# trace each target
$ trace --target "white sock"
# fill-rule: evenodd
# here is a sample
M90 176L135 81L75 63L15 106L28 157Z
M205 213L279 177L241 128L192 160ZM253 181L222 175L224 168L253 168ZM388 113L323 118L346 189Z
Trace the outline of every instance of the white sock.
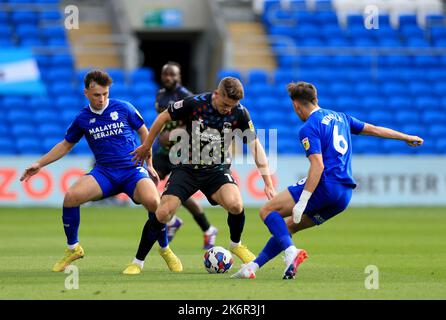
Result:
M214 232L216 228L215 227L211 225L208 230L205 231L205 234L208 235L209 235Z
M160 245L160 249L163 250L164 250L170 247L169 246L168 244L166 247L161 247Z
M253 261L250 262L245 266L249 268L254 272L258 272L256 271L260 268L258 264Z
M231 240L230 243L230 247L232 248L237 246L241 244L241 241L237 243L236 243Z
M75 247L79 244L77 243L76 243L72 245L68 245L68 248L71 250L75 249Z
M295 256L298 251L298 250L294 245L290 245L285 251L285 260L287 264L291 263Z
M141 268L141 270L144 266L144 261L142 261L136 258L134 258L132 263L139 265Z

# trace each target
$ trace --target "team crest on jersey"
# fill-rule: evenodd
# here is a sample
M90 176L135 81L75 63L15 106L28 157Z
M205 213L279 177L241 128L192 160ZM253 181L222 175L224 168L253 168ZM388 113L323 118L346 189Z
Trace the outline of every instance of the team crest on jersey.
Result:
M310 143L308 138L307 137L303 139L302 142L303 146L306 151L309 150L310 147Z
M180 109L183 105L183 100L176 102L173 104L174 109Z
M118 120L118 112L114 111L116 112L111 112L110 115L111 119L115 121Z
M254 131L254 126L252 121L251 119L248 123L249 127L251 131Z

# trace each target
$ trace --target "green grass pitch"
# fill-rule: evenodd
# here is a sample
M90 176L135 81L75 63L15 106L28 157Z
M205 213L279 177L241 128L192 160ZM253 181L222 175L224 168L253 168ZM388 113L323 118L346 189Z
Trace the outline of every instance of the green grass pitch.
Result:
M126 276L120 273L134 256L147 214L140 208L116 207L83 207L81 211L80 239L86 253L85 258L74 262L79 270L79 289L65 289L65 280L68 274L51 272L51 267L63 254L65 247L65 238L61 222L61 210L41 208L0 208L0 299L224 299L446 299L446 208L351 208L323 225L295 235L293 239L297 246L307 250L310 258L302 264L295 280L287 281L281 279L284 263L280 255L258 271L256 280L235 280L228 277L240 267L241 263L236 256L234 265L228 274L208 274L203 267L202 233L189 214L181 208L178 215L186 222L170 245L183 262L184 271L179 274L170 273L157 251L157 243L147 259L143 273L137 276ZM270 235L260 219L255 209L246 209L247 216L243 241L257 255ZM209 220L220 229L216 245L228 246L229 234L224 209L207 209ZM375 265L379 271L379 289L365 289L365 282L368 275L364 272L368 265Z

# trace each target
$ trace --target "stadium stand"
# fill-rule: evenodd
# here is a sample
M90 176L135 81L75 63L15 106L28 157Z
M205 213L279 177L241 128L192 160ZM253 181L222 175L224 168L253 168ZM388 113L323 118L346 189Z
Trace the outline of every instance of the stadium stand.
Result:
M296 146L296 129L300 122L293 119L291 104L286 94L286 83L301 80L314 83L318 87L321 107L343 111L371 122L401 129L411 124L427 140L426 147L413 150L389 143L383 148L368 140L358 140L355 152L368 154L379 153L399 154L404 153L446 153L444 133L440 126L446 119L446 100L443 96L446 89L446 57L444 52L446 45L446 21L440 1L361 1L357 0L341 1L320 0L316 1L295 0L291 1L265 0L261 20L270 38L271 47L276 56L278 68L272 72L260 69L244 71L231 68L218 71L217 79L230 75L241 78L245 84L246 98L241 102L247 105L258 128L278 128L278 153L301 153ZM0 127L0 154L42 153L46 151L56 137L63 137L65 130L81 106L86 104L82 81L87 69L76 70L75 58L70 53L34 55L48 92L47 96L0 96L0 109L6 120ZM58 0L10 0L0 2L12 6L16 4L33 3L32 9L21 6L9 11L0 11L0 46L5 47L25 47L50 49L70 46L60 10L40 10L38 4L59 4ZM129 72L114 68L107 70L115 81L111 89L111 97L130 100L142 113L149 123L157 116L152 108L158 87L152 69L140 68ZM372 3L380 8L379 29L365 29L362 13L365 3ZM75 154L90 153L85 143L73 150ZM315 49L297 54L295 49ZM47 124L52 118L57 125ZM43 132L47 133L46 139L41 139Z

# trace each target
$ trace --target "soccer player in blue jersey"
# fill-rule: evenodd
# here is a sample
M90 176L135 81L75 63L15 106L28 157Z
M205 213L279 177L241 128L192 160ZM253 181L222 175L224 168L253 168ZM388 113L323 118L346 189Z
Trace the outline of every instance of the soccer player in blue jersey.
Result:
M62 218L68 246L62 259L55 264L52 270L56 272L61 272L75 260L84 257L84 251L79 243L78 232L80 221L80 205L90 201L102 199L124 192L136 203L144 206L149 213L149 217L153 215L160 201L158 192L154 183L158 178L155 170L150 165L146 168L142 166L135 167L130 154L137 145L134 133L136 130L142 142L148 136L148 130L141 116L133 105L128 102L109 98L109 88L112 83L112 79L107 73L98 70L89 72L85 77L84 82L85 87L84 92L89 101L89 105L83 108L76 117L66 132L65 139L56 145L45 155L26 169L19 180L23 181L27 180L45 166L63 157L85 136L90 148L94 154L96 163L93 169L70 187L64 197ZM157 239L160 245L160 253L172 271L182 271L181 262L168 246L166 227L162 226L162 231ZM148 235L147 222L142 233L142 240ZM138 260L138 254L134 262L142 268L143 262Z
M300 263L304 261L307 257L305 250L296 248L293 244L291 234L323 223L346 209L352 196L352 192L356 185L352 175L351 164L352 151L351 134L361 134L404 141L410 146L414 147L422 145L423 141L420 137L409 135L390 129L369 124L361 121L344 113L337 112L319 107L316 88L310 83L301 82L288 84L288 92L293 104L295 112L304 123L299 132L299 138L310 162L308 177L291 186L277 195L263 206L260 211L260 216L268 228L272 235L266 245L255 260L243 266L232 278L255 278L257 270L284 250L286 267L284 272L283 279L293 279Z
M265 152L256 134L248 110L239 103L244 95L243 85L237 78L227 77L220 81L218 87L215 91L188 97L171 105L155 119L150 129L149 135L142 145L134 151L134 160L138 163L151 158L151 146L166 122L174 120L183 120L186 125L186 130L181 130L181 137L186 137L184 144L180 141L175 147L179 144L187 147L185 151L181 150L181 158L173 170L162 196L155 217L150 219L150 227L152 234L152 241L146 241L146 255L150 251L163 223L169 222L178 207L200 189L212 205L220 205L227 210L227 221L230 233L230 239L229 250L245 263L255 260L255 255L241 242L241 238L245 222L245 214L241 194L236 182L231 174L229 149L234 137L233 133L240 133L249 146L265 184L264 192L270 200L275 194ZM174 156L176 152L171 152L170 157Z
M181 85L181 69L179 64L174 62L169 62L162 67L161 74L161 82L163 87L157 93L155 106L158 113L161 113L166 110L168 106L189 96L193 95L188 89ZM175 142L169 141L169 134L177 128L183 127L184 123L180 120L176 121L171 121L166 124L160 134L158 141L159 147L154 151L153 160L153 166L162 180L170 174L174 166L169 159L169 151ZM204 242L203 249L209 249L215 245L216 237L219 230L210 224L202 208L197 201L191 197L183 203L184 207L191 213L194 219L204 233ZM176 232L183 225L183 221L175 215L167 225L168 239L171 242Z

